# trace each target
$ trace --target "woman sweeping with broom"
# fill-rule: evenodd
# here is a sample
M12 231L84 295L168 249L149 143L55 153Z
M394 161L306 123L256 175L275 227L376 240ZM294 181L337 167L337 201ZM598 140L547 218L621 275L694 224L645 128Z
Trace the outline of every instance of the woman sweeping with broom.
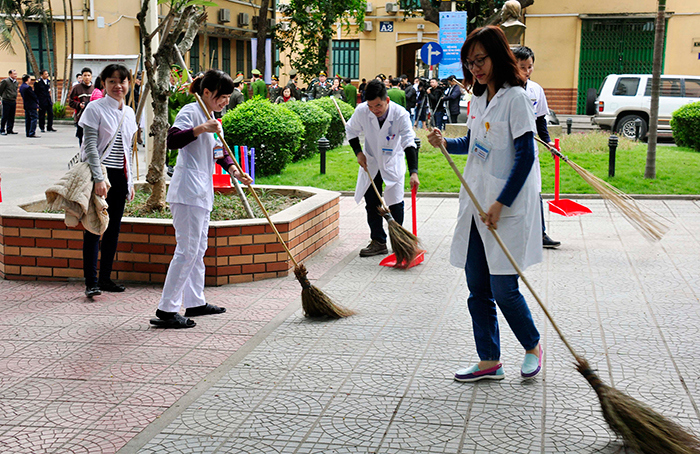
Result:
M429 142L436 147L445 146L450 153L469 155L463 175L482 206L489 208L482 219L463 188L460 193L459 213L451 248L451 264L465 269L469 291L468 306L471 316L477 352L480 360L477 364L456 371L454 380L468 382L486 379L504 379L504 370L500 358L499 330L496 306L500 309L525 351L521 372L522 378L533 378L540 372L543 352L540 346L540 337L527 304L518 287L518 275L487 229L496 228L522 269L542 261L538 197L539 167L535 165L534 133L536 129L530 101L524 89L525 83L502 31L495 27L484 27L471 32L461 50L466 85L473 90L474 96L468 121L469 133L465 138L444 139L437 128L428 135Z
M150 323L162 328L191 328L197 324L188 317L223 313L226 309L206 303L204 296L205 270L203 259L207 246L209 219L214 197L212 177L215 161L245 185L253 182L247 174L239 172L230 157L224 153L223 145L219 136L223 137L222 127L216 119L208 119L196 101L185 106L179 111L173 125L168 132L168 148L181 149L167 196L167 201L170 205L177 244L175 252L167 273L162 296L156 314ZM190 86L190 92L199 94L209 112L219 112L227 105L235 84L229 75L219 70L209 70L201 77L196 78ZM186 308L184 317L178 313L182 305Z

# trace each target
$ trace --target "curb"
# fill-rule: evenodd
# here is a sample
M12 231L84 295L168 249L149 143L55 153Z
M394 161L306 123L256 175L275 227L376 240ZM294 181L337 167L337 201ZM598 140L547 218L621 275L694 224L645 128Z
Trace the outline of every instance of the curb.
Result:
M676 200L691 201L700 200L700 194L634 194L629 196L636 200ZM419 192L417 196L425 198L458 198L460 193ZM591 199L602 199L603 197L598 194L560 194L560 198ZM341 193L342 196L350 197L354 197L354 191L336 191ZM545 199L554 199L554 194L543 193L542 196Z

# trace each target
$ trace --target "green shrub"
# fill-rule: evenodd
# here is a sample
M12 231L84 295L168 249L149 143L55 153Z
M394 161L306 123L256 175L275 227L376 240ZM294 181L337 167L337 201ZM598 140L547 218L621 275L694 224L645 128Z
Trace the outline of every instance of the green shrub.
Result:
M331 115L331 123L326 134L326 138L329 140L331 149L342 145L345 138L345 128L331 97L323 97L308 102L322 108L327 113ZM342 101L337 101L340 108L346 121L349 120L354 112L354 108L348 104Z
M242 145L255 148L256 152L255 156L256 176L279 174L299 148L304 132L304 125L297 115L289 110L262 98L249 100L223 116L222 123L227 143L232 147L236 145Z
M281 105L298 115L304 125L305 133L300 147L292 156L292 161L295 162L305 158L309 157L318 152L317 141L326 134L331 122L331 116L322 109L312 103L296 101L291 101Z
M59 102L55 102L52 107L53 111L54 118L56 118L60 119L65 117L66 115L66 106L62 104Z
M674 111L670 123L675 141L678 146L689 147L694 149L700 152L700 101L687 104Z

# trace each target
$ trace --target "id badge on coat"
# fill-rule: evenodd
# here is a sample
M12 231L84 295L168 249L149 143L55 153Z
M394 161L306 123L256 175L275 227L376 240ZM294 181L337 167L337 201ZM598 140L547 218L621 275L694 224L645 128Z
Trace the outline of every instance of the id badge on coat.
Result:
M385 147L383 148L382 149L382 155L387 156L388 156L392 155L394 150L393 148Z
M491 150L493 146L485 139L476 139L472 151L472 153L484 161L486 161Z
M222 159L224 156L224 151L223 144L217 137L213 150L214 154L214 158L215 160Z

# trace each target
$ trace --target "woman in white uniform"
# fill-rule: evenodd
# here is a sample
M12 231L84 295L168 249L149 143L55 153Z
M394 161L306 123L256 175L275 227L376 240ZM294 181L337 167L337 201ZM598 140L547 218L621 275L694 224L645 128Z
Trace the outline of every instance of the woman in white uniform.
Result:
M477 352L480 360L477 364L456 371L454 380L469 382L485 379L504 379L504 372L500 357L500 343L496 304L500 309L525 352L520 374L524 378L532 378L541 371L542 352L539 335L526 302L518 287L518 275L488 229L496 229L522 270L541 261L541 229L539 223L539 167L535 165L534 133L536 129L530 100L524 89L525 83L503 33L499 28L490 26L473 30L461 50L466 86L472 87L474 95L468 120L469 133L465 138L444 139L437 128L427 137L433 146L445 145L450 153L469 155L463 175L482 207L488 211L482 220L463 187L460 193L460 208L451 248L451 264L465 269L469 291L468 306L471 316Z
M223 313L226 309L206 303L204 295L205 267L203 259L207 246L209 219L214 197L212 174L217 163L245 184L253 182L248 175L239 173L222 145L223 132L219 122L215 119L208 120L198 103L194 102L185 106L179 111L173 125L168 132L167 148L180 150L166 199L170 206L177 243L175 253L168 270L160 303L151 324L165 328L191 328L197 324L187 317ZM218 70L209 70L201 77L196 78L190 86L190 92L199 94L210 112L220 112L228 103L235 84L228 74ZM186 309L184 317L178 313L182 305Z

